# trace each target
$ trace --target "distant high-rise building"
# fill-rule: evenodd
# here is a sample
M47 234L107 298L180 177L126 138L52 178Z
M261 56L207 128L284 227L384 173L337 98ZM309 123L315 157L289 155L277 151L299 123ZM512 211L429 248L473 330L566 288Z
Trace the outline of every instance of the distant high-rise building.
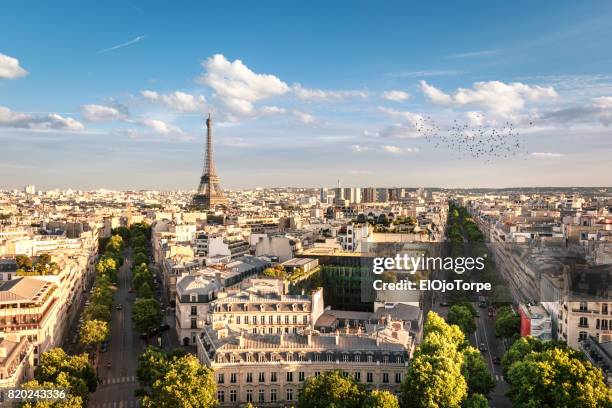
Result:
M217 174L214 162L213 151L212 128L212 122L209 114L207 121L206 119L207 134L205 158L203 171L197 193L193 198L193 204L197 209L204 210L209 210L214 209L220 206L227 207L228 200L224 193L220 183L220 180Z
M376 202L377 198L376 189L372 187L362 188L362 202L367 203Z
M27 194L34 195L36 192L35 186L33 185L28 185L24 187L24 192Z

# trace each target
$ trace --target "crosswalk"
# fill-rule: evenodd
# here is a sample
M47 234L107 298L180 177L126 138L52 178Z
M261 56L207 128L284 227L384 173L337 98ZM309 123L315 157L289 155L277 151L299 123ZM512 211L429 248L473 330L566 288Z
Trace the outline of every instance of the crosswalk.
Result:
M125 400L110 402L97 403L89 404L89 408L135 408L140 407L140 401L133 399L135 400Z
M121 377L117 377L107 378L102 379L101 384L104 385L120 384L125 383L131 383L136 382L136 377L134 376L125 376Z

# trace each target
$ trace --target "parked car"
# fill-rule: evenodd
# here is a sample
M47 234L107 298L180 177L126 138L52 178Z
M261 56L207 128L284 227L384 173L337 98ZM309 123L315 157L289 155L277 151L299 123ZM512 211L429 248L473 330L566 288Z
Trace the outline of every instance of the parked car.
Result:
M480 343L479 348L479 349L481 352L485 352L487 351L487 347L486 347L485 343Z
M122 310L123 308L122 304L118 304L116 307L116 310Z
M134 293L134 289L130 287L128 290L129 293Z
M495 356L494 358L493 356L492 362L493 360L493 364L497 365L501 364L501 361L499 357Z
M446 301L441 301L440 304L441 307L448 307L450 304Z
M159 326L159 331L166 331L170 329L170 325L166 324L163 324Z

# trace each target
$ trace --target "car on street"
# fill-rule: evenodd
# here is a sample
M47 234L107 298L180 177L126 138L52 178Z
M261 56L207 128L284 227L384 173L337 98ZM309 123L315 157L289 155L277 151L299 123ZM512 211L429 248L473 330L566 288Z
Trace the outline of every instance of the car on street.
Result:
M161 331L166 331L170 329L170 325L166 324L161 324L163 325L160 325L158 330Z
M122 304L118 304L116 307L116 310L122 310L123 308Z
M478 310L475 311L475 316L478 317L480 317L480 311Z
M111 362L107 362L106 366L109 370L111 367Z
M495 356L494 358L493 356L492 362L493 360L493 364L497 365L501 364L501 361L499 357Z
M483 352L487 352L487 348L485 344L486 343L480 343L479 348L480 351Z
M134 293L134 289L130 287L128 290L129 293Z
M448 307L450 304L446 301L441 301L440 304L441 307Z

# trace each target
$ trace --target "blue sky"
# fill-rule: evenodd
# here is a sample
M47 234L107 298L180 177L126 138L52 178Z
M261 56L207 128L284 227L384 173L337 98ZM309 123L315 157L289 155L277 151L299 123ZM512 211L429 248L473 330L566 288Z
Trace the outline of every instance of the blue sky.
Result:
M186 2L176 6L168 2L20 2L4 5L0 18L0 189L35 184L40 187L195 189L201 170L203 150L202 115L212 111L215 124L215 154L221 179L225 187L333 185L339 177L345 185L473 187L595 185L611 185L612 119L612 4L608 2L442 2L434 4L399 2ZM487 146L489 156L477 157L459 152L451 140L453 123L465 124L466 132L457 137L470 138L470 129L499 130L511 122L521 149L502 152L499 144ZM417 129L422 123L438 129L433 139Z

